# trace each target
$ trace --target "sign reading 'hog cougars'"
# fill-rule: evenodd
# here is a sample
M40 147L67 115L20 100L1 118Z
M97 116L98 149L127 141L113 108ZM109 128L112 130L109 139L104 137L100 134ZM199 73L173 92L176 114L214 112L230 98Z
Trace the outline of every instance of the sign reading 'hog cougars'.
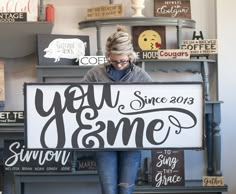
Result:
M89 55L89 37L87 36L83 36L61 35L53 35L39 34L38 37L38 53L39 65L78 65L79 56L80 57Z

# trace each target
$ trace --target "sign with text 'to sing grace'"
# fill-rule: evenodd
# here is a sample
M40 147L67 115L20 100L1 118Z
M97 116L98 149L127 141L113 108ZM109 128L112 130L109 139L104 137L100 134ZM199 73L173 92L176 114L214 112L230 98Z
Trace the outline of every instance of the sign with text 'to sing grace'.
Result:
M158 83L152 82L150 83L25 83L24 87L25 95L25 116L26 138L26 146L33 149L37 148L78 149L137 149L172 148L185 148L194 149L203 147L203 88L201 82L181 83Z

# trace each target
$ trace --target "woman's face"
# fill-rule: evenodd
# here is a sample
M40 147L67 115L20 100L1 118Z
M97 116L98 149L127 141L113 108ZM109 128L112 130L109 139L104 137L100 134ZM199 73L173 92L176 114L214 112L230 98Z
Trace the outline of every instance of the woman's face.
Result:
M116 70L121 70L126 69L129 65L129 56L126 54L117 54L111 53L109 56L109 61Z

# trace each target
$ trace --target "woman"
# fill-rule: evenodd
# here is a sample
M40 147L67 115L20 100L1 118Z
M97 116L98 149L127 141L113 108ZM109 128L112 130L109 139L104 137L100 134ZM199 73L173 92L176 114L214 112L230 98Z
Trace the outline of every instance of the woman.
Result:
M89 70L85 76L82 81L85 82L151 82L152 80L150 76L143 70L137 66L133 63L136 59L136 54L133 50L132 39L129 33L122 26L118 26L117 31L111 34L108 38L106 44L106 55L108 63L96 66ZM133 188L135 181L139 164L141 157L141 151L137 150L127 151L96 151L96 157L97 167L101 184L102 190L102 194L132 194Z

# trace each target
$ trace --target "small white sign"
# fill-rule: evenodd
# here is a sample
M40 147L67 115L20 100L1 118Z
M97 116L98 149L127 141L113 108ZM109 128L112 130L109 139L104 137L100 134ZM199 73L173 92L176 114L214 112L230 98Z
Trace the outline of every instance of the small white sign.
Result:
M37 0L1 0L0 3L0 7L1 7L0 11L1 13L10 12L26 12L27 14L27 21L38 21L38 15L39 1Z
M79 66L95 66L97 65L106 63L107 61L105 56L80 56L79 59Z
M162 49L158 50L159 54L158 53L159 59L190 59L190 50L178 49Z
M26 136L27 147L32 148L89 149L125 149L130 148L134 149L157 148L190 148L199 149L203 147L203 102L203 92L202 83L198 82L194 83L158 83L153 82L149 83L70 83L59 84L55 83L38 83L25 84L25 93Z

